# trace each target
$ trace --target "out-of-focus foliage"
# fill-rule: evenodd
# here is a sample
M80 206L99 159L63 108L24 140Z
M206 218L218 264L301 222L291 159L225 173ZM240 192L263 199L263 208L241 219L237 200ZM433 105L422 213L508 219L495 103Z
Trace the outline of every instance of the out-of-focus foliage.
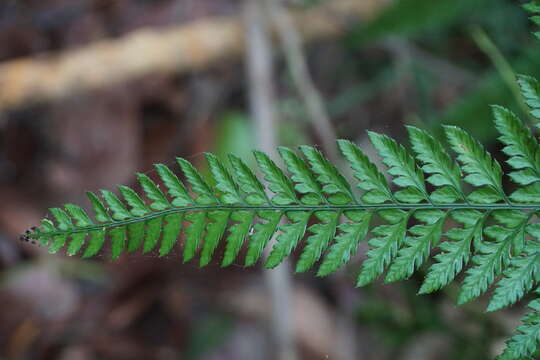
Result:
M481 78L472 90L468 92L467 96L460 99L455 103L435 121L433 121L433 129L438 122L463 126L469 130L477 137L484 140L493 138L495 135L495 129L484 119L488 119L490 115L490 109L486 107L486 103L497 103L515 109L519 112L519 107L514 98L511 91L505 84L499 73L492 71ZM513 64L517 72L525 74L539 75L540 63L540 47L533 47L524 51ZM470 119L475 118L474 126L470 126Z
M423 0L399 0L394 2L375 20L359 27L356 32L354 40L362 42L371 41L376 41L382 37L391 35L408 36L418 35L422 33L436 33L444 30L458 21L463 21L464 16L470 16L478 11L482 11L490 1L486 0L441 0L437 1Z

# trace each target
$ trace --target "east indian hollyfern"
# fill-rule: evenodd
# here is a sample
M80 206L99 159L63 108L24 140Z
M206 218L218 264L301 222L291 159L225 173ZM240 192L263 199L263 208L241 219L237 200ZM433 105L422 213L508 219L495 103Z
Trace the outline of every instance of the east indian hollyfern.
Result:
M242 262L247 266L256 265L273 236L275 241L263 265L268 268L276 267L298 247L303 246L296 264L296 272L308 271L318 264L317 275L326 277L350 261L357 251L360 242L369 238L369 249L357 279L357 286L367 285L385 273L386 283L408 278L428 260L432 249L438 249L419 292L423 294L440 290L464 270L464 278L457 301L464 304L484 294L490 287L494 288L487 310L492 311L514 304L529 292L538 295L539 289L534 290L540 280L540 147L530 129L512 112L499 106L492 106L494 121L506 154L512 191L504 191L502 166L468 133L458 127L444 126L446 140L457 157L453 158L442 143L421 129L407 126L412 152L385 135L369 132L369 139L381 157L397 189L390 187L384 175L353 142L338 139L339 148L352 169L355 181L348 180L315 147L301 146L298 152L281 146L279 153L286 169L281 168L263 152L255 151L254 155L258 168L253 170L240 158L230 154L226 162L211 154L205 154L212 177L206 180L186 159L177 158L183 176L179 178L168 166L157 164L156 169L162 184L158 185L145 174L137 174L145 198L127 186L118 186L118 194L102 189L100 196L87 192L95 216L90 216L81 207L72 204L50 209L53 220L45 219L23 237L49 247L51 254L65 248L68 255L81 254L84 259L96 255L108 241L112 258L141 249L145 253L158 250L160 257L170 253L181 238L183 262L191 261L197 256L201 267L210 263L220 242L225 242L221 266L227 266L239 260L241 249L247 248ZM529 358L535 354L540 338L540 296L529 303L530 311L499 359L511 360ZM533 77L519 76L518 82L533 117L540 118L540 85ZM540 5L529 4L530 11L540 11Z
M177 159L187 185L167 165L155 165L163 186L158 185L145 174L137 174L146 199L127 186L118 186L119 195L107 190L101 190L101 198L89 191L88 196L95 214L92 219L81 207L71 204L49 210L54 220L45 219L26 236L50 247L51 254L65 247L68 255L82 254L85 258L96 255L109 239L112 258L140 249L144 254L159 248L159 255L168 255L181 237L184 261L190 261L198 254L201 267L210 262L220 241L225 238L225 249L221 264L226 267L236 261L243 246L247 243L245 266L256 264L271 238L276 235L276 241L264 263L267 268L278 266L306 238L296 266L296 272L306 272L321 261L316 274L324 276L334 272L349 261L356 252L360 242L369 237L369 250L357 280L358 287L371 283L386 271L385 281L392 282L408 278L427 260L433 247L440 248L419 292L430 293L445 286L468 266L457 302L463 304L481 295L497 282L487 311L496 310L515 303L534 288L540 277L540 223L536 222L540 205L540 149L536 139L517 116L505 108L494 106L493 112L511 171L508 175L517 187L509 196L504 192L502 167L480 144L463 130L452 126L445 126L446 138L457 156L457 163L440 142L424 131L412 126L407 127L414 155L391 138L374 132L368 134L399 190L392 190L384 176L360 149L350 141L338 140L339 148L351 167L360 192L315 148L301 145L299 153L284 147L278 149L286 168L285 172L264 153L255 150L254 155L265 184L240 158L230 154L226 163L211 154L206 154L213 186L185 159ZM540 334L540 299L530 303L532 311L510 341L501 359L519 359L534 353ZM540 108L540 86L533 78L522 77L518 80L534 115ZM384 224L372 227L375 222Z

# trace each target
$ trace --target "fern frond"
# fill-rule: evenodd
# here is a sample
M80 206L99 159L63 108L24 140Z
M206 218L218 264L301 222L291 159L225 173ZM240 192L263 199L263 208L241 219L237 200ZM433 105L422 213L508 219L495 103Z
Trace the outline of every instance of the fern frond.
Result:
M144 253L155 251L164 256L180 245L184 263L198 257L200 267L211 263L221 245L224 249L221 266L228 266L239 261L242 248L247 247L244 263L247 267L256 264L274 235L276 240L263 266L273 268L298 251L297 272L307 272L319 263L317 276L326 276L346 265L357 252L360 242L367 241L368 249L357 279L358 287L370 284L386 272L385 281L391 282L408 278L428 261L433 249L437 252L419 292L429 293L445 287L462 271L465 275L457 301L460 305L481 296L491 287L495 288L487 310L492 311L515 303L540 282L540 227L537 220L540 207L540 155L538 142L528 127L511 111L494 105L493 114L511 171L507 175L517 187L509 196L504 190L502 167L483 146L461 128L445 126L446 139L457 156L453 158L444 144L423 130L407 126L412 151L385 135L369 131L368 136L387 168L392 182L398 189L392 189L383 174L358 146L347 140L338 140L339 148L350 166L355 180L350 182L316 147L302 146L297 150L279 147L279 155L285 167L281 168L263 152L254 151L257 168L251 168L241 159L232 154L223 160L208 152L205 156L211 174L206 179L188 160L177 158L182 176L163 164L156 164L158 180L143 174L136 175L143 192L138 193L126 185L118 186L118 193L102 189L100 196L87 192L94 215L90 215L79 206L72 204L50 209L51 219L45 219L28 236L47 246L52 254L65 248L68 255L95 256L109 243L111 258L118 258L122 253L140 250ZM526 318L518 334L509 343L503 359L516 359L532 352L536 346L540 326L539 303L532 302L534 312ZM522 77L520 81L527 103L534 108L539 106L537 83Z
M290 211L285 214L290 222L280 227L281 233L278 235L277 240L271 251L265 264L265 268L273 268L279 265L286 257L290 255L294 248L298 245L299 241L303 238L306 231L307 225L312 213L311 211Z
M540 25L540 16L538 15L540 12L540 4L537 0L533 0L525 4L522 5L525 10L534 14L530 17L529 18L534 24L539 25ZM534 32L534 35L538 38L540 38L540 32Z
M483 294L501 273L504 268L509 264L513 247L518 246L524 242L525 238L525 228L529 220L533 213L526 215L517 211L514 215L517 219L511 223L510 228L497 225L487 227L484 233L494 241L478 242L477 249L479 254L474 256L472 260L474 265L468 270L461 289L458 299L458 304L463 304Z
M393 209L389 210L379 211L378 215L389 223L388 224L379 226L373 229L372 233L377 236L369 241L370 249L367 254L367 258L363 263L362 269L357 280L357 286L364 286L372 282L383 273L386 268L396 256L399 249L405 240L410 212Z
M500 106L494 106L492 107L495 120L495 124L502 136L498 138L506 145L503 149L504 153L509 156L507 163L515 170L508 174L515 183L522 185L528 185L540 180L540 151L536 138L532 136L530 129L512 112Z
M423 294L433 292L438 290L450 283L469 261L471 255L473 243L479 244L482 240L484 223L490 212L483 213L476 210L464 210L459 210L453 211L451 215L453 219L459 223L463 224L463 228L454 228L449 230L444 236L450 241L442 242L439 247L442 252L435 256L436 263L432 265L423 283L419 292Z
M466 175L463 181L480 188L467 196L467 199L475 203L493 203L506 198L502 185L502 170L500 164L495 160L491 156L478 141L473 138L464 130L454 126L445 126L445 131L449 142L454 150L458 155L457 159L462 163L462 170Z
M522 298L525 293L529 292L540 279L540 244L533 242L528 242L524 250L524 254L512 259L509 268L505 271L504 276L499 282L487 310L492 311L498 310L513 304Z
M423 263L428 258L432 246L437 244L441 238L442 228L447 212L439 210L418 210L414 215L416 219L426 224L424 225L416 225L407 230L412 236L406 237L403 246L399 251L398 255L388 271L386 278L386 282L392 282L404 279L410 277Z
M540 84L535 78L525 75L518 75L517 80L519 85L526 104L531 108L530 113L534 118L540 119Z
M351 221L338 226L340 233L335 239L335 243L330 248L317 273L318 276L325 276L334 272L349 261L351 257L355 255L357 251L358 245L366 236L368 232L371 219L374 213L371 211L353 210L355 211L345 211L345 217Z
M415 127L409 126L407 128L413 149L417 155L417 159L423 164L422 169L428 176L426 181L433 185L440 188L432 192L430 196L433 201L439 203L452 203L459 199L465 198L461 183L461 172L458 165L443 148L442 144L436 140L428 133Z
M318 261L323 253L327 248L330 242L334 237L338 223L340 212L324 211L319 211L314 214L320 222L309 227L309 231L313 234L307 238L307 239L305 248L301 255L296 267L296 272L305 272L312 268L314 264Z
M522 5L524 9L532 13L539 13L540 11L540 3L536 0L534 0Z
M362 151L354 144L347 140L338 140L338 144L343 154L351 165L351 167L354 171L354 175L360 182L356 185L365 192L362 196L362 200L366 203L371 204L378 204L390 201L395 200L384 176Z
M532 359L532 357L536 351L540 340L540 299L535 299L528 305L531 310L522 320L523 324L517 328L517 333L507 341L507 347L502 354L498 358L499 360Z
M394 176L393 182L397 185L406 189L398 191L393 195L398 201L402 201L408 203L418 203L429 198L426 189L423 172L415 162L413 157L407 152L403 146L399 144L394 140L384 135L372 132L367 132L372 143L383 159L383 161L388 167L389 174Z

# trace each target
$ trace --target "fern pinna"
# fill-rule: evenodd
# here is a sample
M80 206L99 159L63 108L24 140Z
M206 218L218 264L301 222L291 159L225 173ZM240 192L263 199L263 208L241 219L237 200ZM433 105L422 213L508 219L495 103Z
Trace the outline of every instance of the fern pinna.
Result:
M515 303L534 289L540 278L540 148L529 128L512 112L502 107L492 106L494 119L511 170L508 174L514 188L511 193L504 192L502 166L478 142L461 128L444 126L447 141L457 158L453 159L443 144L422 129L407 126L412 152L385 135L369 132L369 139L381 157L397 190L391 188L385 177L360 148L348 140L337 140L340 150L352 168L354 183L348 180L315 148L301 145L299 153L281 146L279 153L286 167L286 172L263 152L253 152L258 168L255 172L240 158L229 154L227 163L212 154L205 154L213 178L210 184L186 159L177 159L186 184L167 165L155 165L162 187L142 173L137 176L146 199L127 186L118 186L119 195L107 190L101 190L101 196L87 192L95 215L91 217L81 207L71 204L49 210L54 220L45 219L24 236L48 246L52 254L66 247L68 256L81 253L84 258L96 255L109 239L112 258L140 249L146 253L158 248L160 256L168 254L182 238L183 259L186 263L198 254L201 267L210 262L220 241L225 238L225 249L221 264L226 267L236 261L245 243L247 248L244 264L250 266L257 263L270 240L277 235L271 251L264 261L265 268L278 266L306 238L296 266L296 272L306 272L319 263L316 275L327 276L347 263L356 252L360 242L368 238L369 249L357 279L357 286L369 284L386 272L385 281L392 282L408 278L428 260L432 249L437 248L437 252L420 289L420 293L431 293L447 285L466 268L458 300L461 305L478 297L495 286L487 311L493 311ZM531 311L509 341L500 359L521 359L533 356L540 340L540 296L529 304ZM518 82L533 117L540 118L540 84L532 77L520 76ZM540 6L532 4L531 11L540 11Z

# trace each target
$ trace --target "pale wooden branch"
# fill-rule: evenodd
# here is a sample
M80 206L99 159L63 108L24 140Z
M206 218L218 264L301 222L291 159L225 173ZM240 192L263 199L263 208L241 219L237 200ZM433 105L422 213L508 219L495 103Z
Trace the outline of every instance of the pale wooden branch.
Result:
M25 105L31 102L47 101L61 98L78 92L102 88L154 73L163 72L187 72L207 67L227 59L238 59L244 52L243 36L244 32L240 17L212 17L177 26L137 30L119 39L96 42L84 47L55 54L44 54L36 57L11 60L0 64L0 109L6 109ZM379 0L333 0L312 9L296 12L292 15L301 37L305 41L335 37L344 31L351 23L351 19L367 19L375 15L387 2Z
M246 32L246 51L247 85L250 108L255 127L255 135L259 149L269 153L276 160L276 122L277 118L274 85L273 62L271 36L268 20L265 13L264 0L245 0L243 13ZM291 269L289 261L285 261L274 269L263 272L272 307L271 318L271 333L272 337L271 358L278 360L296 360L294 327L292 323L291 308L291 289L292 285L291 274ZM271 243L276 241L272 238Z
M295 23L289 12L282 3L282 0L265 0L281 46L295 87L304 105L308 115L328 157L336 163L341 162L335 140L337 136L326 107L325 101L315 85L309 72L305 55L302 46L302 41ZM335 358L341 360L356 360L357 330L351 316L351 310L350 301L346 301L347 296L340 291L339 306L335 315L335 335L332 339ZM343 289L338 283L338 289ZM339 283L340 279L333 279Z

